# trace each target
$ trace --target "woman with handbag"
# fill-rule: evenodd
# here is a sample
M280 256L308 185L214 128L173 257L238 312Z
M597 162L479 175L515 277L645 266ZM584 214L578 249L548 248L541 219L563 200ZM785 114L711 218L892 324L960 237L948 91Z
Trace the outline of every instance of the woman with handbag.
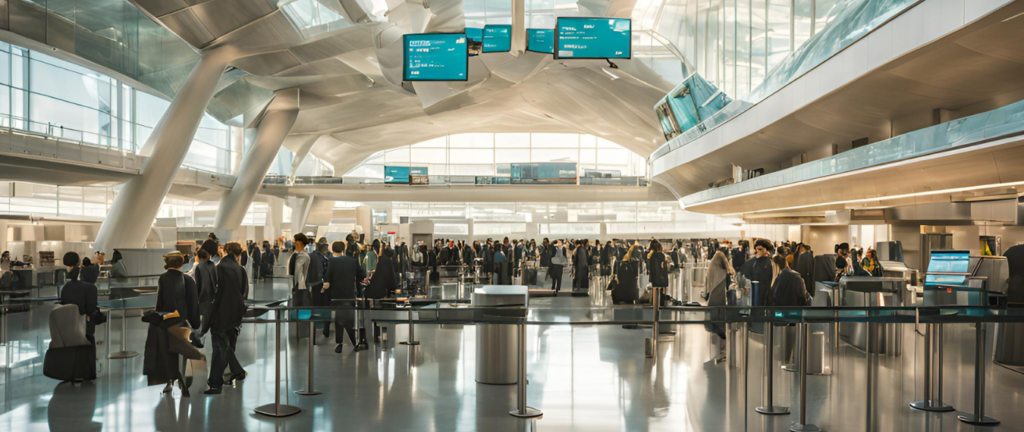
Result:
M196 281L190 276L180 271L184 263L184 256L177 250L163 256L166 272L159 277L155 311L164 314L177 314L181 321L177 327L199 329L201 325ZM170 393L173 387L173 383L177 381L181 389L183 398L189 396L188 387L178 365L179 355L169 348L169 337L158 335L159 332L169 333L172 329L164 329L159 326L151 325L147 339L144 372L147 376L150 385L166 383L162 393Z
M95 337L95 325L104 323L106 317L98 308L98 291L96 286L92 283L79 280L81 268L79 267L80 261L79 255L74 252L67 252L63 258L63 263L67 270L69 280L63 286L60 293L60 305L77 305L80 314L85 316L86 324L86 338L91 343L93 354L91 358L95 359L96 342ZM96 376L96 363L93 359L90 363L88 380L94 380Z

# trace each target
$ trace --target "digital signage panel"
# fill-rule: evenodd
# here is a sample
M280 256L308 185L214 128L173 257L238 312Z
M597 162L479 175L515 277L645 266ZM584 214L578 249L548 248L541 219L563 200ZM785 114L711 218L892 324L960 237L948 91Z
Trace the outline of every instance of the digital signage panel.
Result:
M542 53L552 54L554 49L554 30L550 29L528 29L527 50L530 51Z
M511 25L486 25L483 30L483 53L504 52L509 52L511 49Z
M554 58L559 59L631 59L631 20L623 18L565 17L559 17L556 24Z
M403 81L468 81L468 51L467 36L463 33L434 33L432 34L407 34L403 36Z

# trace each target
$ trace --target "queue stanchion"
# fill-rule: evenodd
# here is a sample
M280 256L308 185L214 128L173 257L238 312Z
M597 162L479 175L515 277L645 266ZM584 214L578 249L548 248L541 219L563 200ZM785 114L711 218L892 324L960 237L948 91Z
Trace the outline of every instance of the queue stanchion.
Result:
M127 317L126 306L124 300L121 300L121 322L122 326L120 346L120 351L109 355L111 359L125 359L137 357L139 354L134 351L129 351L127 348Z
M409 328L408 331L408 337L407 341L400 342L400 344L410 346L415 346L420 345L420 342L415 340L414 330L413 313L413 308L410 302L408 313L408 324Z
M301 391L296 391L296 395L307 396L319 395L323 393L314 390L314 351L315 327L315 320L314 322L312 314L309 324L309 328L310 335L307 342L308 350L307 381L306 389Z
M974 413L970 413L962 412L958 414L958 420L972 425L987 426L999 425L1000 421L994 418L985 416L985 382L986 358L985 354L986 348L986 323L978 322L976 325L975 381L974 398L975 402L974 409Z
M543 415L541 410L527 406L527 387L528 385L526 360L526 318L522 318L518 325L518 333L517 337L518 353L517 382L517 409L510 411L509 414L518 418L536 418Z
M275 403L263 405L253 409L256 413L272 417L287 417L301 412L301 408L285 404L281 404L280 377L281 377L281 353L280 349L281 329L281 309L275 312L276 317L275 330ZM287 379L286 381L286 389L287 387Z
M925 354L924 359L924 400L912 402L910 406L915 409L932 412L947 412L954 411L953 407L942 402L943 386L943 378L942 373L943 363L942 324L928 323L925 330L924 347Z
M808 323L800 323L799 356L800 377L799 382L800 389L799 406L799 421L791 426L790 432L820 432L821 430L818 426L808 423L806 413L808 362L808 345L810 326Z
M766 415L786 415L790 413L789 407L779 406L774 405L773 395L774 349L774 326L772 322L766 322L764 329L764 338L765 342L764 357L764 375L762 380L763 392L763 405L755 408L756 412Z
M652 335L645 344L645 356L656 360L658 349L659 325L660 303L660 287L652 287L652 310L653 314L652 321Z

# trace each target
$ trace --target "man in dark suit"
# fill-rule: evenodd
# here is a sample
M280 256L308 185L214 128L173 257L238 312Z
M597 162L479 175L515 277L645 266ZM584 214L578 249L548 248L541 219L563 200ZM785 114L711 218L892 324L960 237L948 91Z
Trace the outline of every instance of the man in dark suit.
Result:
M262 252L255 242L251 242L250 245L250 254L252 258L253 265L252 266L252 271L253 273L252 278L254 282L260 279L263 260L262 259Z
M247 297L249 286L246 271L238 262L244 252L240 243L230 242L225 247L226 255L216 267L218 274L210 320L203 319L202 335L212 330L213 352L208 382L209 388L204 394L220 394L224 383L223 372L226 367L230 367L231 375L228 382L245 379L247 375L235 355L235 346L246 307L243 299Z
M814 261L813 254L808 245L801 243L797 246L796 267L796 271L800 274L804 281L806 291L813 297L815 292L814 269Z
M336 241L331 245L332 256L328 262L328 266L324 281L323 288L331 297L335 306L352 306L357 295L357 288L364 277L362 270L357 260L345 255L346 245L344 241ZM343 333L347 333L354 348L358 351L358 345L355 339L355 328L354 310L337 310L335 318L336 345L335 353L342 353Z

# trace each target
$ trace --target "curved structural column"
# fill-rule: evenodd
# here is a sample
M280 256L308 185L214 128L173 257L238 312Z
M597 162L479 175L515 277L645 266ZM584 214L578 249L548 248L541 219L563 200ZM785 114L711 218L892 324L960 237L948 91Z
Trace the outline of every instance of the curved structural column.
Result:
M283 143L295 122L298 112L297 106L286 109L267 111L260 123L255 141L244 157L239 168L237 179L231 190L226 193L220 202L215 221L215 228L225 230L237 230L242 222L267 173L270 166L276 158Z
M117 195L108 215L101 226L95 245L96 250L108 252L114 248L123 247L143 247L159 209L187 153L207 106L215 92L216 86L229 62L235 57L232 51L221 49L204 52L202 57L186 79L165 113L156 126L143 148L149 154L139 176L128 181Z

